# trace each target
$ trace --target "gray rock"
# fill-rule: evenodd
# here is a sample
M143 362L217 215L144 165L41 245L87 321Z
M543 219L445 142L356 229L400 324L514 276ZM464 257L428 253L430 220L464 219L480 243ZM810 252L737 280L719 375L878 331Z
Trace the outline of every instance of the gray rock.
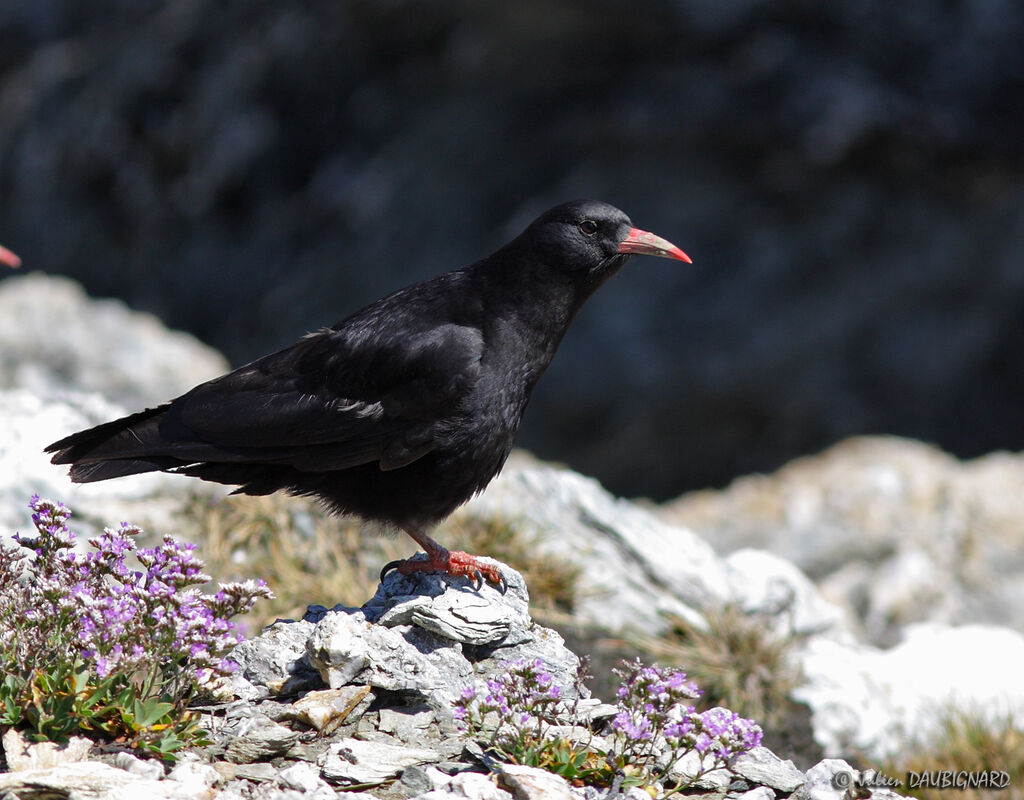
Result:
M863 774L841 759L825 759L807 771L805 783L793 793L792 800L846 800L850 795L848 789L853 789ZM885 787L872 787L870 791L872 800L899 800L902 796Z
M737 757L731 765L731 770L734 774L755 784L776 789L783 793L790 793L805 782L804 774L789 760L783 760L765 747L758 747Z
M361 613L331 612L316 626L306 646L309 659L326 683L334 689L355 681L385 690L418 693L443 706L453 699L472 673L469 663L462 654L460 645L413 626L390 628L368 624Z
M572 796L568 782L560 776L543 769L520 765L503 764L499 769L498 774L499 785L509 791L516 800L569 800Z
M300 734L285 726L275 722L261 714L230 720L218 734L218 739L224 742L224 758L238 764L244 764L270 759L283 754L298 740Z
M721 492L694 492L660 508L658 514L664 519L696 529L722 552L748 547L765 548L790 561L817 581L827 599L842 606L855 631L873 644L888 646L898 642L903 625L918 622L961 624L985 622L1024 630L1024 559L1019 520L1024 517L1024 454L998 453L962 462L934 447L918 442L892 437L861 437L846 440L822 453L794 461L772 474L741 477Z
M378 730L391 734L397 739L404 742L411 743L422 739L426 730L437 724L434 712L428 708L415 708L383 708L379 711L378 724Z
M268 762L253 762L251 763L239 763L235 770L235 776L240 779L248 780L259 783L268 783L276 780L280 771Z
M412 624L450 640L473 645L482 645L500 642L509 645L521 643L529 638L527 630L531 622L528 611L529 597L522 575L501 564L507 587L504 593L486 582L478 589L470 589L469 581L439 574L417 573L407 576L392 572L382 581L377 593L363 608L368 620L390 627ZM483 561L498 564L492 558Z
M40 769L33 769L16 772L0 773L0 796L16 798L61 797L70 800L137 800L144 797L159 800L194 800L203 794L191 784L181 783L172 779L156 780L139 776L100 761L78 761Z
M319 682L319 676L307 659L306 644L314 627L312 623L304 620L294 621L277 621L255 637L242 642L232 650L230 657L239 664L241 675L253 684L272 687L280 694Z
M395 777L406 767L439 761L442 757L434 750L393 745L376 742L369 742L351 738L345 738L332 743L322 767L322 773L327 780L343 784L376 784Z
M448 779L435 789L416 796L414 800L451 800L451 798L463 798L467 800L512 800L512 795L497 785L491 776L474 772L462 772Z

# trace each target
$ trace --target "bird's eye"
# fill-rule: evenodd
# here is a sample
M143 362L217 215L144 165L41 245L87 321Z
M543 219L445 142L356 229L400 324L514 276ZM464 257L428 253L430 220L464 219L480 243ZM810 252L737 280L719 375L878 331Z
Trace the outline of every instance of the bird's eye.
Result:
M592 220L587 219L582 221L579 225L579 228L581 232L588 236L592 236L598 232L598 225Z

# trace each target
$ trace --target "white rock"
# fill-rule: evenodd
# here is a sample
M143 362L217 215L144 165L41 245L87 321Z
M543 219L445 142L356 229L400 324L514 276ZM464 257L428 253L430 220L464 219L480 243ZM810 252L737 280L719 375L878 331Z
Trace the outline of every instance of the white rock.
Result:
M771 789L765 786L759 786L737 796L734 800L776 800L776 793Z
M418 573L406 577L394 571L386 577L375 596L363 608L373 621L389 627L406 624L412 624L449 640L475 645L496 643L515 644L530 638L525 632L530 625L528 592L522 576L514 570L504 566L506 588L504 592L486 582L475 591L448 591L452 582L447 576ZM484 562L500 563L485 557Z
M370 626L360 614L349 614L342 612L332 612L316 625L306 644L306 649L309 660L320 673L325 683L332 689L340 688L352 682L371 662L371 645L366 636ZM387 639L383 647L394 650L400 647L399 633L381 628L381 638Z
M280 771L278 775L279 782L284 786L298 791L311 792L322 785L326 785L320 776L320 771L311 763L300 761L287 768Z
M415 800L450 800L450 798L464 798L468 800L511 800L512 794L498 787L493 776L472 772L462 772L445 781L437 788L416 796Z
M106 763L94 761L80 761L43 769L35 769L16 772L0 773L0 797L66 797L72 800L136 800L143 797L158 800L213 800L212 790L183 784L172 780L154 780L140 777Z
M365 741L349 738L344 738L332 743L322 769L324 777L332 781L349 784L379 783L397 776L402 769L411 765L437 762L442 758L436 751L424 748L403 747L384 743Z
M85 761L92 744L91 740L82 737L70 737L66 745L61 745L51 742L44 742L29 744L18 730L11 728L3 735L3 746L8 768L11 772L44 769L67 763Z
M854 790L868 775L855 769L845 761L840 759L825 759L806 772L806 782L793 793L790 800L846 800L855 794ZM872 785L868 787L872 800L901 800L901 795L883 786Z
M564 469L510 463L482 494L470 502L462 513L501 517L536 533L536 548L544 555L580 567L574 606L579 619L599 624L608 629L655 633L665 630L667 613L694 620L694 609L728 599L728 570L709 545L687 529L662 522L655 515L631 503L614 498L595 481Z
M948 706L966 708L995 720L1009 713L1016 717L1024 716L1024 685L1020 680L1020 664L1024 663L1024 634L989 626L952 627L928 624L908 627L904 641L890 650L816 637L807 642L801 657L806 682L794 692L794 698L810 705L815 738L829 756L856 750L878 760L898 750L913 736L927 737L937 723L936 712Z
M498 775L499 785L511 792L515 800L571 800L572 796L568 782L560 776L542 769L528 766L504 764L499 768Z
M990 623L1024 630L1024 549L1020 521L1024 516L1024 454L996 453L962 462L932 446L911 440L879 436L850 438L817 455L794 460L773 474L738 477L726 490L690 493L657 509L663 519L692 527L723 553L743 547L765 548L791 561L815 579L828 598L844 607L872 643L886 647L898 641L904 625L924 621L952 624Z
M115 766L139 777L157 780L163 777L165 772L162 762L154 759L141 759L123 751L117 753L114 758Z
M30 497L36 493L47 499L65 502L76 513L71 526L76 530L81 522L90 533L107 525L116 525L126 517L110 519L104 516L112 505L130 509L143 499L151 499L167 486L170 476L133 476L122 481L90 484L72 484L67 475L67 467L52 465L43 448L63 435L121 414L123 410L105 403L98 397L69 397L64 400L44 400L25 390L0 390L0 522L5 532L31 533L30 515L27 506ZM138 505L149 520L153 516ZM87 405L90 413L83 413Z
M205 789L213 786L220 780L220 776L216 769L209 764L199 761L198 757L189 753L184 753L167 776L168 780L177 782L188 791L199 797Z
M774 624L777 634L786 635L792 632L803 633L834 631L840 627L843 620L843 612L839 607L826 600L812 582L793 564L778 556L763 550L743 549L730 554L724 561L728 570L731 601L744 611L763 614L770 624Z
M731 772L755 784L761 784L788 794L804 783L804 775L791 760L784 760L765 747L757 747L737 757L731 765Z
M674 782L692 783L693 787L724 792L731 782L731 776L725 768L716 768L699 775L705 766L709 766L711 761L709 756L707 762L694 750L690 750L675 762L669 770L668 777Z
M316 626L307 645L308 660L319 670L324 682L334 689L354 682L392 691L421 692L443 707L454 699L463 685L469 682L472 672L471 666L462 654L460 645L413 626L388 627L367 624L361 612L350 613L340 611L327 614Z
M130 310L118 300L95 300L88 297L77 283L65 278L34 273L7 279L0 283L0 388L22 387L43 398L64 390L99 393L133 411L169 400L195 385L227 371L229 366L223 356L186 333L169 330L153 315Z

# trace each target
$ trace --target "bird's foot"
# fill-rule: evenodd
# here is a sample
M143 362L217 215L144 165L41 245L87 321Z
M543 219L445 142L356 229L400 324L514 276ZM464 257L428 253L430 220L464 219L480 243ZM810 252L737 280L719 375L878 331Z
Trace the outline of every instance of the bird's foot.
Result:
M404 575L409 575L416 572L440 572L457 577L466 577L471 579L478 588L482 587L484 580L498 587L503 594L507 585L498 568L493 565L484 563L478 558L462 551L450 551L444 548L427 551L428 559L403 559L390 562L384 566L380 576L382 580L390 571L395 570Z

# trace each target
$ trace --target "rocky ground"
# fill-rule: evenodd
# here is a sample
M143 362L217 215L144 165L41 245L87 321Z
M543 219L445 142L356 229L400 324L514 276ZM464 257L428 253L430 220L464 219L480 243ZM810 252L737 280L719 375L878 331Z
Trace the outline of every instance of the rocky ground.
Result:
M827 786L845 758L874 765L934 724L934 711L953 703L983 715L1024 714L1018 664L1024 663L1024 622L1020 616L1023 457L1005 453L963 463L919 442L860 438L770 475L744 478L722 492L697 493L658 507L615 498L592 479L520 456L462 515L514 519L544 557L580 567L571 587L573 616L562 628L577 643L580 627L628 642L656 639L679 619L700 630L722 607L735 607L793 643L789 655L797 676L789 699L806 707L804 723L815 747L790 747L765 735L771 745L703 787L703 792L762 800L780 796L839 798ZM459 796L484 798L595 797L548 775L505 766L486 779L479 756L453 730L447 706L463 680L488 675L509 657L540 657L569 689L576 659L559 634L531 620L526 586L509 567L506 595L431 576L389 577L363 608L311 608L302 620L278 623L238 650L244 668L229 697L205 709L215 743L170 770L126 755L98 757L79 744L57 753L43 744L28 747L12 733L4 742L9 770L0 783L9 796L274 798L325 797L359 787L383 797ZM59 435L110 416L124 400L89 393L108 380L133 403L156 403L217 371L224 362L198 345L112 303L94 304L66 284L33 277L3 284L0 308L40 308L52 294L69 320L91 320L65 333L91 359L91 385L83 387L59 352L18 338L23 326L0 326L0 521L8 532L26 529L26 500L34 491L70 504L79 530L127 519L159 532L172 532L183 483L169 476L139 476L107 484L74 486L42 456L41 446ZM172 360L195 371L160 377ZM599 728L603 711L596 697L590 718ZM145 331L154 334L154 350L151 356L143 344Z

